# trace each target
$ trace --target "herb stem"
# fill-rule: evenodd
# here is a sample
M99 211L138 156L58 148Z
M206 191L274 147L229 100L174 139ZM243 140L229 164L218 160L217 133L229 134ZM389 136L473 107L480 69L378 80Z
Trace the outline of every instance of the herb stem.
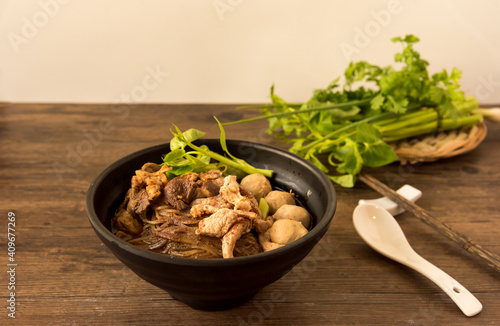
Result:
M357 121L331 132L323 137L316 140L302 147L299 153L306 153L309 149L313 148L325 140L333 138L345 132L350 130L363 123L368 123L377 121L392 117L396 115L396 113L390 112L384 112L384 113Z
M389 124L377 128L382 134L391 132L395 130L401 130L408 127L421 124L432 121L437 121L438 117L437 112L432 109L428 109L430 110L425 110L408 114L401 117L401 119L397 119L393 122Z
M318 152L319 154L323 154L331 151L331 146L340 143L345 139L350 137L356 134L356 131L352 131L350 132L345 134L339 137L334 140L325 140L326 144L319 149Z
M202 149L204 148L199 147L184 139L187 145L194 150L220 162L227 165L240 170L248 174L258 173L262 174L267 177L272 177L273 172L272 170L262 169L256 168L249 165L243 165L236 162L218 153L208 150Z
M265 120L271 118L288 116L303 113L320 111L353 106L369 104L372 99L368 99L364 100L359 100L340 103L307 109L303 109L285 112L260 116L252 118L223 123L223 125L232 125L241 123L252 122L261 120Z
M392 125L393 123L406 121L410 119L416 118L423 114L427 114L428 109L421 109L414 112L411 112L407 113L394 117L382 120L374 123L373 125L378 128L384 127L385 126Z
M278 106L279 105L271 104L266 104L262 105L248 105L240 106L236 108L237 110L248 109L255 109L270 108L274 108ZM294 108L299 108L304 104L300 103L291 103L287 102L287 106Z
M438 129L438 120L420 125L400 130L396 130L389 133L382 134L383 140L387 142L393 142L402 139L430 133ZM455 129L461 127L468 126L472 126L482 121L483 120L482 115L478 114L456 118L458 119L450 118L442 119L440 127L441 130L448 130Z

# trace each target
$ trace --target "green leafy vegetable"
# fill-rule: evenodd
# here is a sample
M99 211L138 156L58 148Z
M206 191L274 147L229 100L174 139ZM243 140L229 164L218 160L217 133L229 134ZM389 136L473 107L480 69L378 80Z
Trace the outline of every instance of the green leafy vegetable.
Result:
M213 169L218 169L224 172L230 171L236 174L243 172L245 174L259 173L269 177L273 175L273 170L259 169L254 167L245 161L236 157L229 152L227 147L224 128L220 122L214 117L218 123L221 132L220 137L220 143L223 150L227 156L222 155L209 149L206 145L196 146L193 142L203 137L205 133L195 129L189 129L183 133L175 124L175 132L171 131L174 136L170 143L170 152L163 156L163 164L173 168L167 172L167 178L172 178L176 176L190 172L201 172Z
M395 53L394 60L399 70L392 66L380 67L364 61L350 63L344 73L345 85L340 87L340 78L336 78L324 89L315 90L312 97L306 102L301 104L287 102L275 93L273 84L270 91L272 104L259 107L262 115L255 118L225 123L226 125L267 119L269 123L269 132L291 144L290 151L309 160L327 174L331 180L345 187L353 187L363 166L378 167L392 163L398 159L389 142L442 130L447 130L478 124L483 118L483 112L477 110L479 102L473 97L466 97L459 84L461 73L456 67L449 74L446 70L430 75L427 69L429 65L413 47L420 40L411 34L403 37L395 37L392 41L403 45L402 53ZM329 168L319 156L326 155Z
M264 198L260 198L259 203L259 208L261 212L263 221L264 220L266 220L269 213L269 206L267 202Z

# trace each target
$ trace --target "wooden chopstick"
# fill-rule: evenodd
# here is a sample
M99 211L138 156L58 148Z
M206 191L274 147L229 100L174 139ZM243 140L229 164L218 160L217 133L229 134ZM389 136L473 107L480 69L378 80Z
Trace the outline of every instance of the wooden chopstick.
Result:
M457 243L465 250L483 259L489 266L493 267L496 271L500 272L500 257L497 255L483 248L474 241L467 237L458 233L445 224L434 217L427 211L414 203L408 200L375 178L365 173L359 174L359 180L360 180L382 195L390 199L436 230L440 233Z

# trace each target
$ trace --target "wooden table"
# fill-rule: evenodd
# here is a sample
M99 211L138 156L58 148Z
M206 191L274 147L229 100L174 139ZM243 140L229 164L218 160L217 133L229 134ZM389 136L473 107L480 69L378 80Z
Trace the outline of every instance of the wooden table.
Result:
M307 258L283 279L265 288L248 303L232 310L215 312L196 311L173 299L165 292L139 278L115 258L99 240L90 226L85 211L85 196L91 182L106 166L125 155L145 147L170 141L172 122L183 130L193 127L207 132L207 137L219 137L218 128L212 116L227 121L256 115L249 111L235 111L235 105L98 105L2 104L0 108L1 240L2 244L0 290L3 306L0 324L39 325L328 325L336 324L397 325L491 325L500 323L500 274L408 213L399 216L398 220L416 251L451 275L471 291L484 305L483 311L475 317L468 319L438 287L419 274L378 254L366 245L357 234L351 221L353 211L359 199L375 198L380 196L361 182L353 190L337 187L338 205L334 221L324 238ZM477 149L459 157L408 167L395 165L367 171L394 189L409 183L424 192L418 203L457 231L467 235L492 252L500 254L500 125L488 124L489 135ZM228 138L243 139L284 147L266 133L266 121L226 127ZM7 228L9 212L15 213L15 290L9 291L10 270L7 244ZM15 321L8 317L10 292L15 292Z

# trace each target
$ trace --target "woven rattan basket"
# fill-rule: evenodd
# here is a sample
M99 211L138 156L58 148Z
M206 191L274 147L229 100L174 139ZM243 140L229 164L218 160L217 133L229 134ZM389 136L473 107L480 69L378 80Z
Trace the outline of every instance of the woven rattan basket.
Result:
M403 164L414 164L420 162L429 162L462 154L472 150L478 146L483 140L488 132L485 123L480 123L471 127L464 128L443 132L436 133L425 136L412 138L396 142L391 144L399 158L399 161Z

